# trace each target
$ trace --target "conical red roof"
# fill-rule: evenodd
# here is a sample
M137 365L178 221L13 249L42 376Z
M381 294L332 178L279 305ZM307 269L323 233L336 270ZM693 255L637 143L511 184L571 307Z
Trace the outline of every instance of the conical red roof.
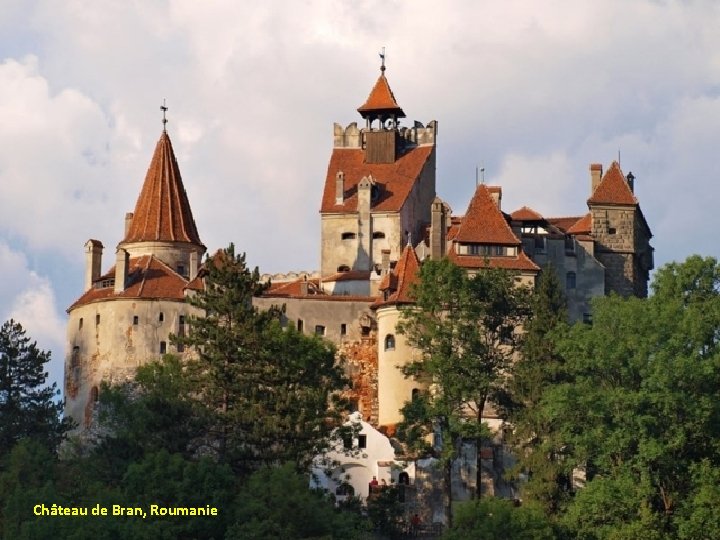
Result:
M202 245L196 227L169 136L164 130L158 142L140 194L136 204L133 219L123 243L153 241L186 242Z
M383 71L379 77L365 103L357 109L364 118L372 114L376 114L393 115L399 118L404 118L405 114L397 102L385 76Z
M486 185L479 184L459 227L457 234L453 240L457 242L505 245L519 245L520 242L511 229L505 217L498 207L493 198L490 191Z
M389 293L385 300L381 300L373 304L377 307L382 305L395 304L402 304L413 303L414 301L410 294L411 286L419 281L419 276L420 262L414 249L408 244L405 248L395 267L383 280L380 286L380 290Z
M638 203L623 174L617 161L614 161L601 180L588 200L588 204L634 205Z

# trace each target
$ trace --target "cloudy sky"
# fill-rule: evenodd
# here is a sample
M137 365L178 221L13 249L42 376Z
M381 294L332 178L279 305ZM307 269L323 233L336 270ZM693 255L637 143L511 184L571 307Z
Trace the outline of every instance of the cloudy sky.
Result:
M623 171L636 175L636 193L653 232L657 265L695 253L719 256L712 232L720 227L717 205L720 131L720 2L643 0L552 1L287 1L97 0L0 0L0 293L0 319L17 318L43 348L53 350L52 376L61 378L66 308L81 292L84 267L83 244L89 237L103 241L107 264L122 236L124 213L132 210L162 126L159 105L167 99L169 128L201 238L212 251L233 241L263 273L318 268L319 205L335 121L345 125L361 119L355 109L364 102L379 73L379 49L387 47L388 80L409 122L438 120L437 193L462 214L474 189L476 166L484 167L486 182L503 185L503 208L510 212L526 203L547 216L584 214L591 161L608 165L620 155Z

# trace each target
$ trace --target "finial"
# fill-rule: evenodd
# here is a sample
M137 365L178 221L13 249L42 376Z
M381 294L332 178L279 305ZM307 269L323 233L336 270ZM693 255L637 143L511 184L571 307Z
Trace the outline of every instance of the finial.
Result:
M166 133L166 125L168 121L166 117L166 113L168 109L167 105L166 107L166 102L164 97L163 102L163 103L160 108L162 112L163 118L162 117L163 128L163 132Z
M381 72L385 73L384 72L386 68L385 65L385 47L382 47L382 50L380 54L379 52L380 59L381 57Z

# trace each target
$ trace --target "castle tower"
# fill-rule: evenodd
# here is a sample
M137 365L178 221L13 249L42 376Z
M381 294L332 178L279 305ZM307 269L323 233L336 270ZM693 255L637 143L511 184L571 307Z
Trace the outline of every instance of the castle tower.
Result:
M377 381L378 403L378 425L388 427L390 432L394 431L394 426L403 419L400 411L407 401L411 401L416 392L426 389L427 385L411 377L406 378L401 368L412 361L420 359L421 353L407 343L406 336L397 332L397 326L400 321L402 307L414 303L409 295L410 286L418 281L420 264L414 248L408 244L405 248L400 259L394 268L385 275L380 286L381 298L372 306L376 311L378 334L378 372Z
M170 346L169 334L182 335L186 330L187 319L198 311L185 302L185 295L191 280L197 276L199 261L205 250L197 231L169 136L164 130L155 149L134 213L126 215L124 239L118 244L113 265L106 273L101 273L103 244L97 240L90 240L85 244L86 264L84 293L68 308L67 351L65 362L65 414L71 417L82 427L90 427L101 381L120 382L133 378L137 367L149 361L156 360L166 353L183 354L183 348Z
M646 297L649 272L653 267L653 249L649 243L652 235L634 193L633 179L631 172L626 179L617 162L613 162L604 175L600 164L590 164L591 180L591 195L587 202L590 210L591 234L595 242L594 255L605 267L605 294L614 292L623 296L631 296Z
M397 261L408 238L421 239L430 220L430 207L435 195L435 142L438 124L434 121L425 126L416 121L411 128L400 127L399 122L406 115L398 104L387 80L383 61L380 74L365 103L357 109L367 125L361 129L353 122L345 129L336 123L334 127L334 146L328 167L321 207L321 274L324 278L343 272L354 271L367 274L357 277L367 279L372 271L378 271L384 249L390 251L390 260Z

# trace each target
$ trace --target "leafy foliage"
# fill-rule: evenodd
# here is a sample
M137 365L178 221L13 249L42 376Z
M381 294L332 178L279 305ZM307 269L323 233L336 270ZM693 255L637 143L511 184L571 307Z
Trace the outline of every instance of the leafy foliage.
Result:
M516 507L512 501L490 497L482 499L459 503L452 527L442 536L443 540L465 540L472 539L495 540L552 540L556 538L553 528L541 509L537 507L527 506Z
M432 383L432 389L416 398L403 409L404 419L398 434L421 449L431 435L438 435L442 442L438 450L445 468L445 495L450 516L450 467L457 454L460 441L464 438L475 438L478 448L488 433L483 421L483 411L488 400L499 396L504 390L506 374L516 346L515 330L522 318L525 301L525 290L516 286L512 274L501 270L488 269L471 276L448 260L428 261L421 267L419 284L410 291L417 303L404 311L399 331L407 335L408 341L422 353L422 358L404 367L405 374ZM478 452L476 491L479 497L481 488L480 452Z

